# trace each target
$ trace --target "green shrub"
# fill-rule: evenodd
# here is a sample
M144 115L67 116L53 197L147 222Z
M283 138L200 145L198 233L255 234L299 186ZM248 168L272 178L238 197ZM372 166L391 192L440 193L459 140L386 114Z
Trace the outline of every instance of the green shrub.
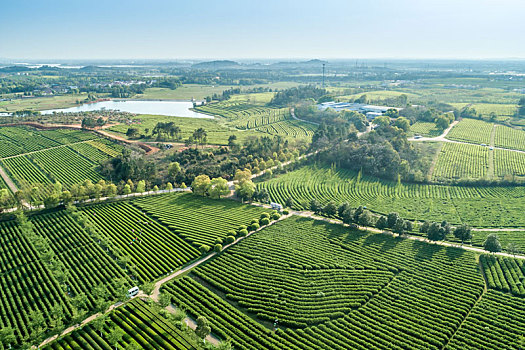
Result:
M252 223L249 227L250 231L254 231L260 228L260 225L257 223Z
M226 237L225 240L225 244L229 244L235 241L235 236L231 235L230 235Z
M272 220L278 220L281 216L280 214L276 213L272 215Z
M248 234L248 230L247 229L243 229L239 231L238 234L240 237L244 237Z
M220 244L215 244L214 247L214 252L218 253L222 251L222 245Z
M223 239L221 238L216 238L216 239L214 243L215 245L218 244L222 245L223 243Z
M260 225L268 225L270 222L269 218L265 217L263 219L262 217L259 221Z
M286 210L283 210L283 214L285 215L289 215L289 213L290 213L288 209L284 209Z
M270 218L270 214L268 213L262 213L260 217L260 219L269 218Z
M210 251L211 247L207 245L201 245L199 248L199 252L200 250L201 254L205 254Z

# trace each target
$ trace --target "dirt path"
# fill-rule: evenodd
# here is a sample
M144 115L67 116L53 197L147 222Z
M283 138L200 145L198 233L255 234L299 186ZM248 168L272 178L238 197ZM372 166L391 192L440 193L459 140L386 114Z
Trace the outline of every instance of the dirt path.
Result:
M309 121L302 119L298 118L295 114L294 108L291 108L290 111L290 113L293 119L303 122L308 123L319 126L320 124L315 122Z
M0 168L0 175L13 194L17 192L18 190L18 189L12 180L5 171L1 165Z
M220 340L211 333L204 339L210 343L216 346L220 344ZM197 329L197 324L195 320L189 317L188 317L184 319L184 322L193 330ZM176 312L176 307L172 304L171 304L166 307L167 312L174 313Z

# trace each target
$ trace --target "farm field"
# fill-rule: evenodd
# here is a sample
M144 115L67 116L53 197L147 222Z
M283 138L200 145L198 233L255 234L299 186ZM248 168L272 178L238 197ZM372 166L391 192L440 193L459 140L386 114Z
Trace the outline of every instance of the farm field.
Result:
M446 137L448 139L461 141L478 144L490 144L491 138L491 134L493 130L493 124L484 121L472 119L462 119L457 125L452 128Z
M197 344L167 319L160 315L145 302L140 299L136 299L113 311L107 317L107 321L100 332L90 323L45 347L42 349L49 350L76 349L111 349L115 347L128 350L132 345L136 349L192 350L198 349ZM123 332L123 337L115 345L111 340L111 332L119 327Z
M521 130L514 129L506 126L498 125L495 127L494 144L495 146L509 149L515 149L525 151L525 131Z
M324 204L332 200L338 204L347 201L353 206L365 205L373 211L381 213L397 212L404 218L421 221L430 220L439 222L446 220L454 224L466 223L474 227L525 227L525 218L523 218L525 187L500 187L496 186L486 187L453 186L426 184L400 184L367 176L358 177L355 173L343 169L334 171L327 167L317 166L306 166L297 170L257 184L259 189L265 188L269 193L271 200L284 205L288 197L293 199L295 209L308 209L311 200L316 199Z
M136 122L129 126L123 124L117 125L105 130L116 134L121 137L127 138L126 133L129 127L133 127L139 129L140 133L145 133L145 129L152 130L158 122L174 122L181 130L181 140L168 140L175 142L185 142L197 128L204 128L207 134L207 144L227 145L229 136L236 135L239 142L241 142L250 137L261 136L260 133L253 131L243 131L229 127L212 119L202 119L175 117L169 117L154 115L140 115L135 118Z
M45 191L46 186L57 181L62 183L66 188L89 179L94 183L103 178L95 169L99 163L111 157L115 157L122 152L123 147L111 141L100 138L93 133L76 130L59 129L53 130L39 130L23 127L0 128L0 137L5 143L6 148L1 148L2 156L0 164L6 171L19 188L28 188L36 186Z
M269 210L257 207L245 205L231 200L217 200L201 197L191 194L168 194L152 197L147 197L133 200L133 205L155 218L164 225L177 236L196 247L204 244L212 246L217 238L224 238L231 234L227 231L236 229L242 225L249 225L252 219L258 219L263 212L270 212Z
M191 315L205 315L217 335L224 339L231 338L235 348L250 349L320 349L419 348L440 349L444 347L482 295L484 282L478 270L474 254L459 249L442 247L409 240L404 240L381 234L370 234L306 218L292 217L268 227L228 250L219 257L198 268L195 273L168 283L162 290L170 294L174 304L185 307ZM342 282L345 275L383 276L388 282L379 278L374 288L366 280L354 279L355 285ZM341 276L324 282L309 278L304 290L295 281L312 276L318 273ZM279 321L279 330L272 332L272 325L276 317ZM365 304L350 301L361 296L368 300ZM276 280L274 269L287 278ZM303 314L304 323L291 323ZM332 283L332 287L325 289L325 283ZM338 304L342 300L348 301L342 306ZM321 316L325 310L328 316Z
M417 122L410 126L410 131L414 134L431 137L436 137L442 134L442 130L438 129L435 123L431 122Z
M510 294L491 290L485 294L480 302L476 304L457 332L448 344L447 349L477 349L481 348L492 349L518 349L525 326L525 299L513 296Z
M516 259L505 257L496 257L492 255L480 255L480 262L487 280L488 287L494 289L513 294L521 297L525 296L525 288L522 283L525 278L525 267L522 259Z
M286 137L301 138L311 137L315 130L315 125L292 119L288 108L269 108L255 102L253 102L263 100L269 103L268 94L250 94L236 96L229 100L197 107L195 109L204 113L213 115L217 115L227 119L227 124L233 127L244 130L254 129L262 132Z
M504 178L509 175L514 176L521 177L525 176L525 153L512 152L507 150L496 149L492 152L494 152L494 172L496 177Z
M488 177L490 164L489 149L483 146L454 143L449 143L445 142L438 156L432 176L435 181L444 180L477 179Z
M129 260L128 269L142 283L151 281L167 273L175 270L190 261L198 257L200 253L176 234L167 229L147 215L127 202L89 206L82 209L85 217L100 235L104 237L112 253L117 256L125 255ZM150 258L155 255L155 259Z

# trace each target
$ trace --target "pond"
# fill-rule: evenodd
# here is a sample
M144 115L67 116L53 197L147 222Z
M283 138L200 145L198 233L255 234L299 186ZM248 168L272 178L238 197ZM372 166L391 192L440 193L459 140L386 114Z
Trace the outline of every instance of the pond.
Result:
M104 109L109 110L115 110L138 114L145 114L171 116L193 118L202 118L213 119L213 116L195 112L189 109L193 107L193 103L189 101L155 101L133 100L111 100L85 104L69 108L46 110L40 112L43 114L51 114L54 112L61 112L65 113L82 112L95 111Z

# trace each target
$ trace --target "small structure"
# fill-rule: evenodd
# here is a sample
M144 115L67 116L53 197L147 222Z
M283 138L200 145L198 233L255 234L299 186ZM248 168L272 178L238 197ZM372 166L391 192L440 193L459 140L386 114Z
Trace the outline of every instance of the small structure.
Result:
M138 295L139 291L139 288L136 286L128 290L127 294L128 298L132 298L137 295Z
M376 117L382 115L388 111L389 109L402 110L402 108L372 105L359 103L337 102L331 101L329 102L325 102L317 105L318 110L324 110L330 108L338 112L345 110L358 112L366 115L368 120L372 120Z
M283 207L281 204L272 202L273 203L270 203L272 209L275 210L282 211Z

